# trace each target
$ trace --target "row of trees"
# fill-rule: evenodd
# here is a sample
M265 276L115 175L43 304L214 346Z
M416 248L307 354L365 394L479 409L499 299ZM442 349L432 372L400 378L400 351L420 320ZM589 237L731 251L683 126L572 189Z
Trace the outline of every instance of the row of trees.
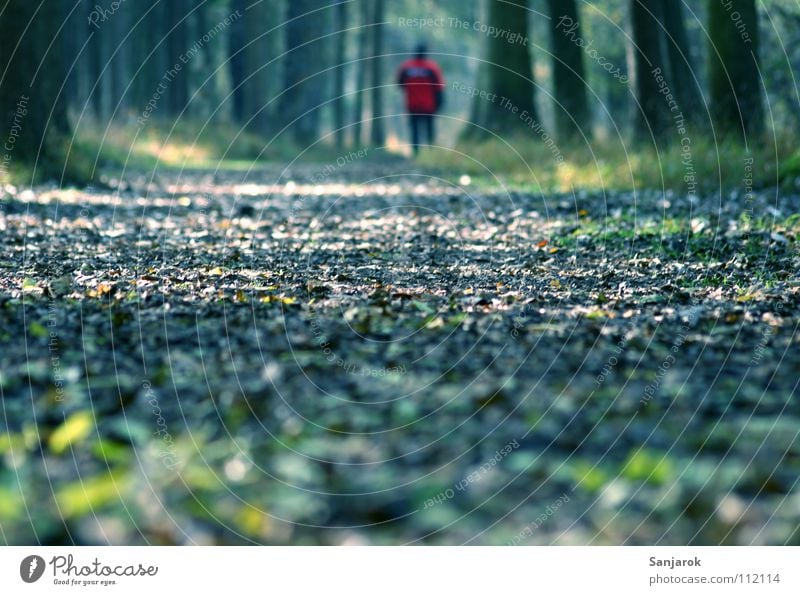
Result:
M0 113L6 131L19 117L20 94L32 97L24 126L16 126L15 160L46 160L51 143L42 142L49 133L67 135L70 124L88 119L103 126L111 120L131 122L225 119L268 138L282 131L303 146L319 139L324 121L335 144L384 143L384 86L392 81L387 64L399 63L420 33L391 27L401 7L405 15L424 16L435 11L481 20L506 35L473 35L465 53L477 86L497 94L538 119L536 106L545 100L535 75L532 53L549 50L554 127L560 139L588 137L591 130L593 89L587 84L587 60L600 61L584 31L587 3L570 0L487 0L478 4L447 0L406 0L390 5L381 0L262 0L154 0L148 3L129 0L36 0L29 2L8 1L0 13L0 61L5 66L0 83ZM625 3L629 27L620 27L619 41L626 39L632 66L607 62L604 69L635 97L635 131L639 137L665 136L676 113L664 96L667 88L685 118L698 125L711 121L723 132L758 133L763 125L762 90L760 85L758 16L755 0L704 0L708 38L708 70L703 83L689 55L683 0L607 0ZM502 106L478 99L472 107L470 133L489 131L505 134L520 128L520 120ZM443 50L441 58L451 70L462 66ZM533 39L546 19L549 39ZM531 43L510 42L531 37Z
M168 69L185 59L185 64L165 88L158 115L168 118L187 117L194 119L226 117L256 133L271 136L288 124L295 141L302 144L313 142L319 129L321 105L331 100L339 121L345 121L345 104L332 99L343 95L344 72L334 64L344 64L349 5L364 5L367 20L379 15L384 0L360 0L338 3L327 0L294 0L287 2L232 0L163 0L139 5L127 0L116 12L95 18L96 4L89 0L81 0L74 29L85 34L70 36L71 54L80 60L70 87L72 104L92 103L93 113L102 121L121 115L136 115L136 109L148 103ZM74 50L84 42L89 45L79 57ZM89 14L90 27L80 26ZM371 40L377 50L380 37ZM75 0L60 0L72 6ZM193 47L199 50L186 57ZM359 25L372 25L365 20Z
M99 126L101 130L111 121L146 126L157 120L162 122L228 120L253 133L268 137L281 131L303 146L318 140L322 115L332 110L336 124L335 143L345 145L345 131L351 130L353 143L362 143L362 110L379 116L382 101L380 85L371 84L382 77L383 0L354 0L342 2L323 0L262 1L230 0L154 0L146 3L129 0L54 0L25 2L12 0L0 10L0 61L4 68L0 80L0 117L4 131L14 130L14 162L35 163L46 170L49 162L57 162L72 126ZM345 101L346 73L354 72L358 85L352 101ZM357 35L358 58L347 68L346 41ZM380 124L370 129L371 142L382 145L385 136ZM21 96L31 98L22 125L18 107Z
M635 99L634 130L639 138L662 137L674 128L676 116L699 127L710 121L720 133L757 134L763 129L763 98L760 81L758 16L755 0L708 0L708 93L703 93L697 67L693 65L688 48L685 9L682 0L629 0L630 46L634 66L631 81ZM587 59L600 59L583 35L577 0L547 0L556 130L562 139L590 136L591 132L587 81L584 63ZM512 44L500 36L489 41L480 79L490 92L506 97L522 109L535 115L534 84L529 48L522 44ZM542 6L534 0L520 0L513 3L490 2L489 22L500 30L527 32L533 8ZM473 121L482 129L503 133L519 127L519 121L505 106L478 100L473 111ZM621 68L606 62L608 72Z

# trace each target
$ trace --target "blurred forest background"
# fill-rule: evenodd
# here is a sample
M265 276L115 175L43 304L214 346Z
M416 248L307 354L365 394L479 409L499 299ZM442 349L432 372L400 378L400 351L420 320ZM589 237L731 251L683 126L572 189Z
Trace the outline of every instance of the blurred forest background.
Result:
M792 151L800 117L795 75L800 64L800 9L794 1L636 0L531 0L517 3L441 0L272 1L255 3L233 0L151 2L54 0L46 3L8 1L0 19L3 71L0 103L6 128L13 128L21 93L31 95L30 116L3 173L37 168L39 174L83 181L96 175L98 164L119 163L172 166L305 155L370 145L404 153L407 136L401 94L395 85L395 69L424 40L444 70L448 86L438 142L447 149L469 141L474 162L446 149L428 156L425 163L461 167L479 174L484 167L529 179L528 163L536 162L540 181L551 187L629 185L638 177L643 183L685 186L679 134L652 70L658 67L690 130L696 169L713 188L727 172L732 154L766 147L770 158L757 163L758 180L771 184L793 175L799 156ZM470 96L463 85L491 92L500 90L523 109L527 107L544 131L536 134L518 118L510 123L496 104ZM555 140L568 165L555 169L552 148L543 147L542 133ZM676 155L653 164L655 146ZM523 37L521 42L507 43L510 29ZM510 138L525 160L505 148ZM502 68L487 65L498 58Z

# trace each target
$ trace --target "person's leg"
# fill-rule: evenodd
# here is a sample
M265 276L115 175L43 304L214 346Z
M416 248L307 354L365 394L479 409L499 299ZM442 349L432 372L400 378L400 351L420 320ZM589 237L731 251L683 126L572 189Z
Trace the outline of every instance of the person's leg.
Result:
M430 114L427 119L427 126L428 142L430 146L433 146L435 141L435 114Z
M420 124L419 119L419 115L415 114L409 114L410 129L411 135L411 142L412 150L414 155L418 154L419 148L419 130Z

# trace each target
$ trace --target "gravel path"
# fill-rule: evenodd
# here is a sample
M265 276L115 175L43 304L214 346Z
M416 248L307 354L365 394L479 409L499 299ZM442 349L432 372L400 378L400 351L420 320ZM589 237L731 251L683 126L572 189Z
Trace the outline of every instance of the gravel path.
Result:
M735 194L695 200L655 192L540 195L477 184L463 177L412 170L403 162L364 161L235 172L130 174L117 190L6 189L0 213L0 262L0 542L12 544L354 543L517 544L800 544L800 409L798 405L800 294L800 197L764 190L748 203ZM763 214L759 221L745 221L745 211Z

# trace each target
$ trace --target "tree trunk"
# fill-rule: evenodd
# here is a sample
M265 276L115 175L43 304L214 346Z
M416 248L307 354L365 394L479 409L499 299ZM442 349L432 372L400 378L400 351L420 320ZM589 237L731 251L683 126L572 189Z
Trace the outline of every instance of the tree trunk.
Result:
M136 8L135 21L142 19L135 31L134 47L135 63L134 71L138 70L134 83L133 101L136 106L137 117L140 115L155 91L161 74L158 70L155 48L159 31L159 4L151 7L147 6Z
M474 101L480 104L475 107L474 135L485 136L493 132L500 135L524 130L538 119L534 105L535 88L531 58L528 47L528 0L509 3L498 0L489 0L488 25L499 31L508 32L508 39L503 36L487 37L487 58L481 67L485 72L477 76L486 82L486 91L495 97L494 102L483 97L476 97ZM513 43L508 40L513 36L517 41Z
M10 172L35 166L38 174L57 175L61 173L61 135L70 129L66 111L66 95L59 93L64 71L62 53L56 34L61 23L59 11L40 10L36 15L37 2L8 2L5 7L0 22L0 60L5 70L0 81L0 117L3 148L0 152L0 179L4 180Z
M703 108L703 102L699 83L696 79L696 74L691 66L692 61L686 28L684 10L682 1L674 2L666 1L663 6L664 14L664 24L666 31L666 46L669 63L670 86L674 91L684 117L696 123L702 122Z
M333 96L334 100L333 106L334 118L334 134L336 147L340 149L344 148L346 140L345 119L345 96L346 53L347 3L341 2L336 7L335 63Z
M107 22L96 25L88 25L91 38L86 49L90 54L91 84L93 88L92 97L92 105L95 117L102 123L107 122L111 112L112 76L109 60L111 53L112 33Z
M189 115L194 118L205 120L217 104L212 103L213 85L210 81L206 82L205 78L213 72L211 65L212 59L210 48L205 43L191 59L187 66L188 72ZM194 42L198 40L202 41L202 37L208 32L208 17L209 5L204 3L193 10L189 18L190 39Z
M330 5L326 0L292 0L289 4L285 30L287 47L285 66L284 92L281 112L290 129L293 140L303 147L317 140L320 128L320 114L327 95L326 88L327 77L322 74L327 48L325 39L321 39L324 34L329 11L323 9Z
M246 90L243 85L246 69L246 63L244 51L245 23L247 17L235 20L229 27L228 42L228 52L229 58L228 63L231 82L232 104L232 114L234 122L243 123L246 119L245 94ZM240 11L242 15L246 15L246 8L249 3L245 0L230 0L230 12Z
M372 36L371 80L372 84L371 99L372 109L371 132L371 144L376 147L382 147L385 143L385 127L383 117L383 44L384 28L382 24L384 17L384 0L374 0Z
M167 4L169 8L168 32L171 28L168 39L169 57L169 68L178 71L169 83L168 96L169 113L174 116L178 116L184 109L188 101L188 66L180 59L189 49L190 43L188 37L188 19L189 5L186 0L170 0Z
M259 134L268 135L270 123L267 105L269 101L269 80L272 69L265 66L271 57L270 46L271 37L265 33L270 29L270 16L275 10L274 3L261 2L252 6L244 15L244 80L243 85L244 121L249 122L248 129Z
M125 39L131 27L129 10L133 10L130 5L123 4L105 26L110 26L112 41L109 48L110 54L114 56L110 64L111 86L111 110L115 117L123 117L126 101L126 89L130 82L131 71L130 48L131 38Z
M470 113L469 120L470 124L478 123L484 120L484 113L487 108L487 102L474 100L470 108ZM479 89L488 89L488 77L489 73L488 69L483 62L480 62L477 69L476 86ZM481 2L478 6L470 5L473 9L474 13L471 17L472 22L480 21L484 23L487 19L486 3ZM467 139L483 136L485 133L476 126L468 125L461 133L462 138Z
M358 146L362 145L362 132L365 88L367 84L368 76L368 67L367 52L369 29L368 25L371 21L370 10L371 4L370 0L360 0L360 5L364 19L361 23L358 39L358 58L356 66L356 85L353 110L354 116L352 128L352 133L353 145Z
M642 140L652 137L661 137L668 131L671 119L669 102L661 92L664 84L669 85L669 71L664 48L664 34L661 24L663 20L663 0L631 0L631 19L635 67L635 92L638 105L634 112L634 130L637 137Z
M733 133L745 138L749 135L760 134L763 129L764 115L758 65L759 38L758 29L758 18L755 0L733 0L728 7L716 0L708 0L709 32L709 81L712 118L719 134Z
M575 141L585 138L591 138L591 116L588 105L583 57L584 51L565 34L565 30L572 30L577 37L581 37L581 27L575 0L547 0L551 19L550 29L554 95L556 103L555 110L555 121L558 134L563 140Z
M79 74L78 70L81 65L79 60L73 65L77 58L83 44L86 40L86 30L84 26L85 13L82 8L81 1L77 3L73 0L60 0L61 17L69 34L61 35L60 46L65 55L63 60L66 98L68 105L80 105L81 101L80 93Z

